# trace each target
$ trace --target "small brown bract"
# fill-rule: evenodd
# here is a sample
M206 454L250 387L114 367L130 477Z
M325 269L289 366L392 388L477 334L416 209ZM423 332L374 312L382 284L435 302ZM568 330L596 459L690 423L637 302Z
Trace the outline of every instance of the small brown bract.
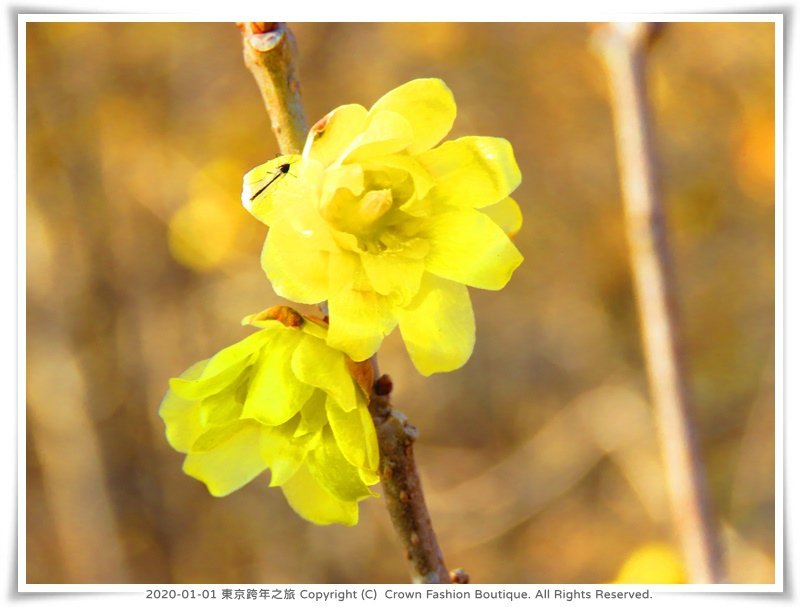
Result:
M287 327L296 328L302 326L304 319L302 315L293 309L287 306L273 306L256 315L255 320L277 320Z
M322 118L315 123L311 128L315 140L320 138L324 133L326 129L330 119L330 114L328 114Z

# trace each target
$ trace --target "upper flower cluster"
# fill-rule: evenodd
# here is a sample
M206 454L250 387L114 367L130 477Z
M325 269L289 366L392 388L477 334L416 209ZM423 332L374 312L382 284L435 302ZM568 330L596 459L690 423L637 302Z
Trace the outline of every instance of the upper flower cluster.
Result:
M235 491L269 468L271 472L270 486L280 486L292 508L303 517L317 524L339 523L353 526L358 520L358 501L375 494L368 487L377 483L378 449L374 426L367 408L366 396L349 371L346 355L325 345L325 327L304 318L289 308L278 308L244 319L261 330L188 369L178 378L172 379L159 412L166 425L168 443L178 451L186 453L183 469L189 475L203 481L214 496L223 496Z
M282 156L245 174L242 200L247 210L270 227L262 254L262 264L277 294L300 303L328 302L330 324L326 343L360 362L376 352L385 336L398 326L415 366L423 375L452 370L463 365L472 353L475 337L475 323L467 286L495 290L504 287L523 258L508 236L521 228L520 209L509 195L522 180L510 144L504 139L488 137L463 137L435 147L451 129L457 111L451 92L440 79L420 79L406 83L383 96L369 109L353 104L336 108L312 128L302 155Z

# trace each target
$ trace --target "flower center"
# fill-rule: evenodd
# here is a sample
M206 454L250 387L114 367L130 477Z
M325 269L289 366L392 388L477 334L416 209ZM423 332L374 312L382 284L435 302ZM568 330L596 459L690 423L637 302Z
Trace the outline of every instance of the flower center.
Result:
M356 185L351 182L336 189L332 196L322 203L320 213L335 231L345 234L343 240L352 240L345 235L354 235L358 248L363 251L377 252L397 248L399 234L410 217L399 208L415 194L413 181L407 172L393 169L364 170L362 181Z

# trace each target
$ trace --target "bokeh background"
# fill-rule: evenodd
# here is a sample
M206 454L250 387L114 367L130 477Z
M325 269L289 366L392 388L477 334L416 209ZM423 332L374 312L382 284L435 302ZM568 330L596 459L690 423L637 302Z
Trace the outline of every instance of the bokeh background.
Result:
M30 23L26 28L27 296L26 569L28 583L288 583L405 582L406 564L380 498L363 503L357 528L315 527L294 515L279 492L260 480L221 500L181 472L182 456L168 448L157 410L170 377L247 334L240 318L280 302L257 261L266 229L240 207L242 173L278 153L259 94L242 61L240 34L233 23ZM433 517L449 567L465 567L474 582L587 583L682 580L647 391L623 225L607 85L586 24L291 23L297 39L305 108L310 124L337 105L356 101L368 106L392 87L416 77L441 76L454 92L459 110L452 137L475 134L507 137L514 147L524 180L516 195L526 221L516 241L526 259L503 292L472 291L479 337L473 358L459 371L426 379L415 372L396 333L383 346L380 366L395 379L394 401L421 431L416 451ZM686 348L697 422L731 582L774 582L774 26L769 23L676 23L668 25L650 54L648 77Z

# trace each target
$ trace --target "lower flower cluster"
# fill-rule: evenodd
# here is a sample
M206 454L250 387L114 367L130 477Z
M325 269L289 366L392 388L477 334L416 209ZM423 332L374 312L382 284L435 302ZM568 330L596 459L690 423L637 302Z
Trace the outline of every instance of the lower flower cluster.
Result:
M244 322L260 329L239 342L190 367L179 377L172 380L158 412L166 425L167 439L173 448L186 454L183 467L185 473L205 483L212 496L228 495L270 469L270 486L280 486L290 506L303 518L320 525L335 523L353 525L358 522L358 502L375 494L369 488L378 482L378 449L374 426L369 413L365 393L351 373L346 355L326 345L327 327L284 307L246 318Z

